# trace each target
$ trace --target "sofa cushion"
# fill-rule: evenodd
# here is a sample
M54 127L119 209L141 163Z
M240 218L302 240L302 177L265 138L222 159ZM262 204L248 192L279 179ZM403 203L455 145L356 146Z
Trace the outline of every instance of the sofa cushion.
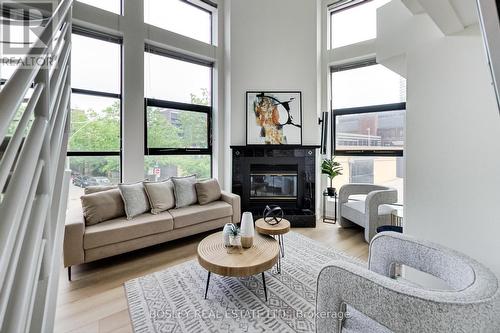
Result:
M365 227L364 223L365 219L364 217L365 213L365 201L350 201L343 204L342 211L342 216L359 225ZM387 215L391 214L394 208L388 205L380 205L378 210L379 215Z
M197 197L195 185L196 181L196 175L181 177L173 177L171 178L173 182L174 186L174 190L176 203L176 208L186 207L195 204L197 201Z
M200 205L204 205L214 201L220 200L221 196L221 189L217 179L209 179L211 180L206 180L195 184L198 201Z
M170 179L165 181L157 182L143 182L148 197L151 208L151 214L157 214L172 208L175 207L175 199L174 194L173 183Z
M221 201L216 201L205 205L194 205L186 207L169 210L174 219L174 229L176 229L200 223L225 217L232 216L232 206L225 202Z
M129 220L133 219L133 218L150 210L149 200L145 191L144 186L142 182L130 184L119 184L118 186L124 203L126 215Z
M116 185L101 185L99 186L90 186L85 188L84 193L85 195L99 192L106 191L112 189L116 189L119 187Z
M154 234L171 231L173 228L173 218L168 212L165 212L155 215L148 213L137 216L134 220L128 220L124 217L111 220L95 225L90 226L86 228L84 236L84 249L89 249L130 240Z
M81 199L83 214L85 218L85 222L87 226L93 225L99 223L125 215L123 200L118 189L112 189L82 196Z

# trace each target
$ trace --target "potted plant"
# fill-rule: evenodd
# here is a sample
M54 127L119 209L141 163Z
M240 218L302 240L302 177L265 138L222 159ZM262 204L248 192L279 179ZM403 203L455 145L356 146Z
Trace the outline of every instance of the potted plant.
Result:
M229 232L229 241L231 246L234 247L241 247L241 238L240 229L234 224L233 223L230 227Z
M343 174L342 173L342 167L339 162L335 161L335 156L334 156L329 159L325 159L322 161L321 168L321 173L327 175L330 181L330 187L327 187L327 192L329 196L334 196L336 191L336 190L333 186L333 179L338 176Z

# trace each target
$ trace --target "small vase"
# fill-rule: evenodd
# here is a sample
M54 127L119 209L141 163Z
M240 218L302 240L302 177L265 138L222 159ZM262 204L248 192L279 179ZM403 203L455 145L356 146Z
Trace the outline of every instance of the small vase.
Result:
M253 216L251 212L244 212L242 216L241 223L241 237L242 247L244 248L248 248L252 247L253 243L254 233L254 225Z
M231 223L226 223L223 229L223 236L224 246L227 247L231 246L230 243L230 234L233 224Z

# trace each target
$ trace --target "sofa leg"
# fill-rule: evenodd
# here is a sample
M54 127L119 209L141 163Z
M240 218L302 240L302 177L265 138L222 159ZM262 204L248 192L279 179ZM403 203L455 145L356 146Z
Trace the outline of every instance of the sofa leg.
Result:
M68 268L68 281L71 281L71 266L68 266L67 270Z

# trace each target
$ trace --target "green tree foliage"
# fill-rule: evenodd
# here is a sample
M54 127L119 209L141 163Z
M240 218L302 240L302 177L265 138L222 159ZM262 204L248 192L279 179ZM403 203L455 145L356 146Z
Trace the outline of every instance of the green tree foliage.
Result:
M169 117L169 111L154 107L147 110L148 143L150 148L207 148L207 119L205 114L193 112L179 112L176 118ZM93 151L120 151L120 105L118 101L103 110L89 110L72 109L71 128L69 142L70 151L88 152ZM145 173L150 174L151 168L160 167L164 169L175 170L176 175L183 175L195 173L200 177L210 177L210 156L167 156L145 156ZM94 176L105 176L114 181L118 181L119 175L119 157L71 157L71 169L79 173ZM191 93L191 100L193 104L204 105L209 105L209 97L208 90L202 88L201 97Z

